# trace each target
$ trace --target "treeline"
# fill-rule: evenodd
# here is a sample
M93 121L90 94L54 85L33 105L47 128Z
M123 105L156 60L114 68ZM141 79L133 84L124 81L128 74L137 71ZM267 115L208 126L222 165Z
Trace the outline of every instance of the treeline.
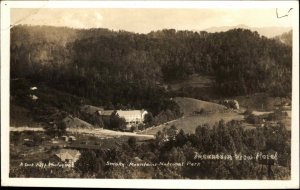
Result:
M81 109L83 105L95 105L104 106L105 109L111 110L146 109L148 113L144 122L144 125L139 125L131 130L140 130L172 120L173 120L183 115L182 114L179 107L174 100L168 98L166 93L161 88L142 88L142 85L138 88L126 91L126 84L117 88L112 92L110 92L109 97L118 97L116 102L112 102L111 99L103 99L95 100L84 98L82 94L76 95L72 92L66 92L62 90L56 90L41 83L37 85L23 78L18 78L10 81L11 86L10 91L11 98L10 99L11 106L10 113L13 117L11 122L16 123L25 123L29 121L23 118L31 118L34 122L42 123L49 134L56 135L61 134L61 128L65 128L64 124L62 120L69 115L80 118L96 127L102 127L114 130L123 130L125 126L125 122L120 118L116 118L114 114L109 117L102 117L95 113L87 113ZM25 112L19 112L18 106L26 110ZM30 96L35 95L38 99L34 101ZM36 87L36 90L30 90L31 87ZM124 93L120 93L120 89L124 89ZM126 93L131 95L123 95Z
M203 125L198 127L193 134L187 134L182 130L178 131L174 126L157 133L156 139L151 142L145 143L139 143L134 137L128 138L128 143L124 143L120 146L108 150L100 147L97 149L89 149L81 151L81 156L75 164L74 170L67 171L66 175L61 175L63 172L59 170L49 174L49 169L33 169L36 171L29 173L26 169L18 168L11 171L10 176L13 177L19 176L30 177L70 177L93 178L127 178L131 179L144 178L173 179L281 179L290 179L291 159L290 132L285 129L284 125L280 124L273 126L258 127L252 130L244 130L239 121L233 121L226 123L222 120L213 126ZM131 166L119 167L107 165L107 162L129 164L130 162L140 164L146 163L153 164L162 162L165 163L186 163L191 162L200 164L196 166L187 165L181 166L143 166L137 167ZM233 159L201 159L195 156L196 151L200 155L231 155ZM276 160L256 158L260 153L267 155L277 155ZM241 160L236 159L234 155L249 156L253 156L252 160L245 159Z
M281 42L286 44L287 45L292 47L293 43L293 33L291 29L289 32L284 33L281 35L274 37L275 39Z
M291 91L292 55L292 48L274 39L269 39L249 30L239 29L218 33L179 31L172 29L158 31L147 34L137 34L124 31L112 31L105 29L76 30L67 28L36 26L16 26L11 29L11 77L24 77L36 82L44 82L59 89L100 102L111 102L115 105L119 103L124 104L133 100L130 104L138 107L143 106L149 102L142 102L151 98L153 94L162 93L157 87L158 84L183 80L188 78L191 74L195 73L215 76L215 86L216 93L224 96L248 94L256 92L270 92L276 96L287 96Z
M75 166L81 177L112 178L148 178L171 179L254 179L290 179L291 158L290 151L290 133L285 128L283 124L279 124L275 126L258 127L252 130L244 130L239 121L233 121L226 123L222 120L213 126L205 125L199 126L193 134L187 134L182 130L178 130L173 126L157 133L156 138L153 142L140 144L133 138L128 139L128 144L123 144L121 148L113 149L109 151L103 150L91 150L83 152L84 156L77 162ZM193 166L187 165L183 166L179 166L127 167L116 167L106 165L107 161L116 163L120 162L125 163L146 163L150 164L163 162L164 163L186 163L190 162L195 163L201 163L197 166ZM195 158L195 151L200 155L231 155L233 160L211 159L199 159ZM256 159L256 155L260 153L266 155L277 154L277 160ZM236 160L234 155L253 156L253 160ZM87 170L84 164L91 166L97 166ZM91 157L94 159L88 159L85 157Z

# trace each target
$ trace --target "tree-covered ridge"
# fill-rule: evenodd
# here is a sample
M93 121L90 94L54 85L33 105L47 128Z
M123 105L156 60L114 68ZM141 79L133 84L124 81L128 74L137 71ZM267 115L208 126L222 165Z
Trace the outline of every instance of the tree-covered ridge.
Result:
M225 32L216 33L181 31L171 29L152 32L148 34L137 34L124 31L112 31L105 29L94 29L82 30L58 27L38 26L15 26L11 31L11 77L27 77L35 81L44 81L61 89L67 90L75 94L91 98L101 98L116 102L110 96L112 89L129 85L133 89L139 86L152 88L157 82L161 83L187 79L190 74L197 73L215 76L215 90L221 95L238 95L259 92L270 92L274 95L286 96L291 92L292 54L292 48L276 40L262 37L256 32L243 29L235 29Z
M274 38L279 41L287 45L292 47L293 43L293 32L291 29L290 31L282 34L283 35L275 36Z

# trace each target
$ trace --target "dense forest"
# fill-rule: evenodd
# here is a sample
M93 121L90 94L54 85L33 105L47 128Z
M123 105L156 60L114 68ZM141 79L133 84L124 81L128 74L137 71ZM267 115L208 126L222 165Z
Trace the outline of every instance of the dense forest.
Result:
M289 30L291 31L282 34L278 36L275 36L275 39L286 44L287 45L288 45L292 47L293 43L293 39L292 30Z
M275 39L269 39L249 30L241 29L235 29L225 32L215 33L183 31L177 31L173 29L167 29L159 31L154 31L147 34L139 34L122 31L111 31L107 29L73 29L64 27L34 26L19 25L11 28L11 79L24 78L34 84L42 83L61 91L89 99L95 104L110 107L120 105L131 108L147 108L155 115L174 106L169 100L170 95L162 88L158 84L184 80L194 73L212 76L216 79L213 85L216 93L221 96L227 96L249 94L257 92L268 92L275 96L289 96L291 92L292 54L291 47Z

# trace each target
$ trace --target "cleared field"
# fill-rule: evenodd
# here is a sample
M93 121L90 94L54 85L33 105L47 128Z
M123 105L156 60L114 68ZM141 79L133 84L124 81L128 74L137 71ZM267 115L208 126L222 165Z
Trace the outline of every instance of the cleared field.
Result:
M177 97L173 99L179 106L181 110L185 116L191 115L195 112L200 112L201 110L205 112L206 113L226 112L226 107L222 105L215 103L199 100L191 98L181 97Z
M244 120L244 115L237 111L232 111L228 110L225 106L215 103L189 98L181 97L177 97L173 99L179 106L184 115L184 116L176 120L154 127L148 129L140 133L143 134L148 134L155 135L159 131L164 129L162 128L168 128L174 125L178 129L183 129L187 133L194 133L196 128L200 125L204 124L208 124L211 126L218 122L222 119L226 122L233 120ZM199 112L203 109L203 112L199 114L195 114L195 112Z
M244 115L234 112L229 112L227 113L222 113L204 114L196 116L185 116L179 119L174 121L171 123L163 124L156 127L154 127L148 130L143 131L142 133L145 134L152 135L150 134L154 135L159 131L164 129L162 128L168 128L172 126L172 125L176 126L176 128L180 130L181 128L186 133L194 133L196 128L200 125L204 124L208 124L211 126L218 122L222 119L226 122L233 120L242 120L244 119Z

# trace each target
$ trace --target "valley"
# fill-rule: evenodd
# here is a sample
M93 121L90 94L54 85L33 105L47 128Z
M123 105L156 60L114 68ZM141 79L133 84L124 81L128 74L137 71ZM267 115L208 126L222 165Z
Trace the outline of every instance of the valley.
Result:
M275 38L267 38L247 29L238 28L216 33L185 31L165 29L142 34L124 31L114 31L100 28L83 30L62 27L17 25L11 29L10 112L10 176L23 177L126 178L192 179L289 179L291 166L291 96L292 50L290 46ZM229 162L221 160L216 162L201 160L201 166L177 168L168 167L136 168L128 167L124 169L105 165L107 161L114 163L126 163L193 162L195 152L206 154L249 154L254 155L260 152L267 154L276 152L279 156L275 163L261 161L245 162L234 160ZM65 169L58 168L48 169L20 167L21 162L45 162L69 163L73 167ZM288 39L292 33L286 33L284 38Z

